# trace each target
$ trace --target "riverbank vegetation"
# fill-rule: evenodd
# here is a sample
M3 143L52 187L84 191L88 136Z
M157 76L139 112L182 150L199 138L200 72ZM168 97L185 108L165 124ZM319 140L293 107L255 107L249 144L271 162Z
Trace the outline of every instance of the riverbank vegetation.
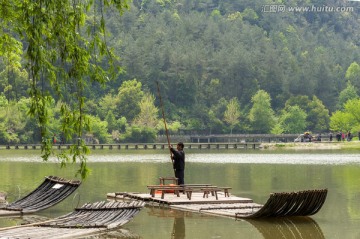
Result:
M356 135L360 130L360 86L358 2L340 1L257 1L177 0L155 1L136 0L132 1L68 2L53 1L28 3L23 1L12 0L0 5L2 16L0 47L0 144L43 142L45 151L54 140L71 142L84 147L86 140L102 143L155 141L157 133L163 133L157 85L159 83L169 129L173 133L199 133L210 134L233 133L301 133L305 131L316 133L334 131L350 132ZM305 11L304 7L320 6L329 5L334 11ZM291 7L299 7L304 10L295 10Z
M360 150L360 142L357 138L353 140L355 141L325 142L309 142L287 143L262 143L260 148L266 150L278 149L291 150L320 150L318 151L325 150L330 150L334 149L335 150Z

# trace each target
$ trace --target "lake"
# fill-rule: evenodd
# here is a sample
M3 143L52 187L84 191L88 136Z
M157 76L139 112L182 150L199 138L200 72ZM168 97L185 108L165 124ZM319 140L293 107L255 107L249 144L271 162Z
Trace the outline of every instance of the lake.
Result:
M259 203L265 203L271 192L280 192L328 188L328 195L324 205L319 212L311 217L294 219L238 220L147 206L131 221L123 227L133 234L128 238L197 238L251 238L258 239L297 238L325 238L329 239L342 238L350 239L360 238L359 224L360 220L360 150L323 150L319 151L287 150L187 150L185 179L185 183L210 183L215 185L232 187L231 193L237 196L250 198ZM35 214L39 217L53 218L67 213L87 202L92 202L106 200L106 194L110 192L147 192L146 185L157 184L159 176L173 176L169 153L165 150L130 150L126 151L112 150L93 150L88 163L92 171L90 177L84 181L78 190L68 198L56 206ZM45 176L51 175L73 179L78 165L71 165L61 169L55 158L47 162L41 162L40 152L35 150L1 150L0 167L0 191L8 192L8 201L12 202L33 190L43 181ZM14 226L26 220L33 220L28 216L14 218L4 217L0 218L0 227ZM116 238L116 233L112 232L102 238Z

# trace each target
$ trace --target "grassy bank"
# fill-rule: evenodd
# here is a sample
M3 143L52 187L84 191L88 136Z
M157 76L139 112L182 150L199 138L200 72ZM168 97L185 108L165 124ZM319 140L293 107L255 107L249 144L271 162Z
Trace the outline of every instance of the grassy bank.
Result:
M360 141L356 140L357 141L353 141L347 142L349 141L339 142L335 141L331 142L301 142L293 143L295 142L283 143L265 143L261 144L261 148L265 150L278 149L282 148L285 149L297 149L295 150L302 149L316 150L327 149L359 149L360 151Z

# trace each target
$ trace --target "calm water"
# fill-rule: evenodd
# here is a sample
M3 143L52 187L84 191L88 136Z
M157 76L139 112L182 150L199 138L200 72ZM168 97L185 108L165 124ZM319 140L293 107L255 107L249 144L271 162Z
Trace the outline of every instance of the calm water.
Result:
M210 183L220 186L231 186L234 195L252 198L256 203L265 203L271 192L290 191L325 188L329 190L327 199L321 211L310 218L297 219L237 220L229 218L216 217L153 207L145 208L129 223L123 226L135 236L142 238L197 238L252 238L256 239L303 238L351 239L360 238L359 224L360 220L360 151L261 151L243 150L233 151L205 150L201 151L187 150L187 161L185 177L185 183ZM159 176L173 176L168 151L137 151L95 150L89 158L89 165L92 170L92 174L73 195L58 205L35 215L50 218L65 214L87 202L106 200L106 194L110 192L147 192L146 185L157 184ZM73 179L77 165L70 165L62 170L55 161L42 163L38 151L0 150L0 191L6 191L11 202L27 194L39 185L48 174ZM0 218L0 227L14 226L30 218L27 216L22 218ZM113 238L116 233L106 236Z

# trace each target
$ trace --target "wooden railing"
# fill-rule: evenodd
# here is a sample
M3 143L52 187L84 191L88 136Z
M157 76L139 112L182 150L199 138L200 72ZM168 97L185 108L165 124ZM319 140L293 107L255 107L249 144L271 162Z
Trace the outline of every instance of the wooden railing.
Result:
M258 149L261 143L257 142L231 142L227 143L185 143L185 149ZM167 143L122 143L120 144L86 144L91 149L106 149L129 150L136 150L141 149L145 150L152 149L168 149ZM0 149L26 149L24 150L33 149L41 149L41 144L17 144L15 145L0 145ZM52 146L55 149L69 149L71 146L71 144L56 144Z

